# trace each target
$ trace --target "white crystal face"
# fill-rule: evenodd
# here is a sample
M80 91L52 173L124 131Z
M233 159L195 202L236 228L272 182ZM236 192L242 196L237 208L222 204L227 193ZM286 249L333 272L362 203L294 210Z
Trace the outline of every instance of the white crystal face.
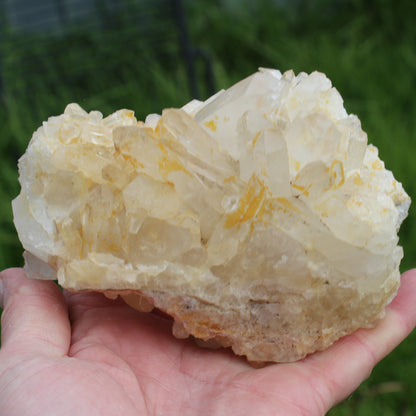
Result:
M204 102L192 101L180 109L165 109L161 115L149 115L144 123L136 120L131 110L120 110L105 118L98 111L87 113L76 104L68 105L63 115L51 118L34 133L26 152L19 161L21 193L13 202L15 224L25 251L26 272L33 278L57 279L62 286L71 290L98 290L110 295L122 294L128 303L147 310L154 305L175 318L174 334L181 337L191 334L204 340L212 339L255 361L291 361L328 346L338 338L359 328L369 326L380 316L396 292L400 280L399 266L403 253L398 244L397 232L408 211L411 200L379 158L377 149L369 144L357 117L346 112L340 95L325 75L317 72L311 74L262 70Z

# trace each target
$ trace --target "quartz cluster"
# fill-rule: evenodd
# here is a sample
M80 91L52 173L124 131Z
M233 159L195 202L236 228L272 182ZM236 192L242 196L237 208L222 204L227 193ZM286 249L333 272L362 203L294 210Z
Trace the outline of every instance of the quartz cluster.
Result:
M155 307L174 317L173 334L181 339L190 335L205 341L228 347L252 361L293 361L315 351L324 349L339 338L361 327L369 327L384 313L384 309L394 296L400 283L399 264L404 252L398 245L397 232L408 211L410 199L379 158L377 149L369 144L357 117L346 113L341 96L324 74L316 72L310 74L262 69L258 72L203 102L194 100L179 109L164 109L161 115L149 115L145 122L137 121L132 111L120 110L105 118L97 111L86 112L76 104L69 104L62 115L50 118L34 133L26 152L19 161L21 193L13 202L15 224L25 251L25 268L31 278L56 279L65 289L100 291L109 296L121 295L131 305L145 312Z

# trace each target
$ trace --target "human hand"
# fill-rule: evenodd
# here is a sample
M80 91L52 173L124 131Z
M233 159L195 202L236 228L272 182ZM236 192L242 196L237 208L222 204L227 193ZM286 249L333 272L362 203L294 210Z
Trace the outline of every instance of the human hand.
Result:
M398 295L387 309L387 315L371 330L359 330L337 342L326 351L314 354L296 363L270 365L261 369L252 369L243 358L234 356L229 350L207 350L199 348L190 340L177 340L171 334L171 321L154 313L144 314L132 309L120 299L110 300L98 293L62 294L55 282L28 280L21 269L9 269L1 273L4 311L2 317L2 345L0 351L0 414L9 416L118 415L126 416L135 415L196 415L200 416L229 415L323 415L335 404L351 394L370 373L375 364L403 340L416 325L416 269L404 274Z

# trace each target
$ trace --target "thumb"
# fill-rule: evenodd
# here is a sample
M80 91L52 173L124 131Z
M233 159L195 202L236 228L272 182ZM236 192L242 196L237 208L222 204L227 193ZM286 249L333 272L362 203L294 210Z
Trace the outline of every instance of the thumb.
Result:
M22 269L15 268L6 270L0 273L0 284L3 307L1 333L1 350L9 348L15 352L32 352L50 355L64 355L68 352L71 332L65 300L58 286L52 281L31 280L26 277Z

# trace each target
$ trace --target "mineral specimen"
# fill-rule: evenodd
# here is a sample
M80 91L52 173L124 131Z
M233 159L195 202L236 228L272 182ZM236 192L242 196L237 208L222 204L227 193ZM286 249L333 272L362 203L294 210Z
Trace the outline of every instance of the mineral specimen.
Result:
M357 117L346 112L340 95L323 73L309 74L262 69L253 75L203 102L194 100L180 109L165 109L161 115L149 115L144 122L136 121L132 111L120 110L105 118L97 110L88 113L75 104L68 105L63 115L51 118L35 132L26 152L19 162L21 193L13 202L15 224L24 247L25 267L30 278L56 279L65 288L75 291L102 291L108 296L122 295L127 303L143 311L159 308L174 318L173 335L182 338L190 335L231 348L252 361L293 361L315 351L324 349L339 338L361 327L369 327L382 315L385 307L394 297L400 281L399 264L403 254L398 244L397 232L408 211L410 199L379 158L377 149L369 144Z

